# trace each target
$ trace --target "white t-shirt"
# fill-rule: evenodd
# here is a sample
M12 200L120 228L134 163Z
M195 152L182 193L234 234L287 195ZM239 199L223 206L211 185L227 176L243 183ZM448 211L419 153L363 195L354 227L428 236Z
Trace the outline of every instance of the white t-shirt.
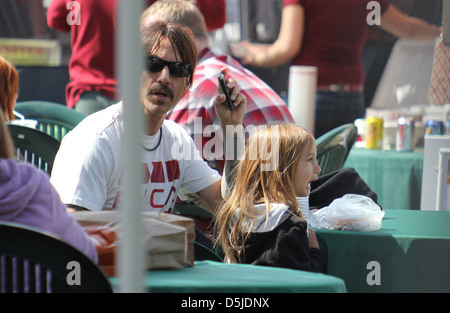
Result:
M62 201L67 204L72 204L96 211L113 209L117 207L120 200L121 188L121 182L120 178L123 160L121 141L123 130L122 101L99 112L89 115L73 130L64 137L54 162L51 178L51 182L59 193ZM172 121L165 120L162 127L162 135L160 145L153 151L148 151L143 147L152 148L158 144L160 132L153 136L142 135L142 163L144 182L142 186L142 211L170 212L175 203L178 194L182 199L185 194L196 193L220 180L220 175L203 161L191 138L181 126Z

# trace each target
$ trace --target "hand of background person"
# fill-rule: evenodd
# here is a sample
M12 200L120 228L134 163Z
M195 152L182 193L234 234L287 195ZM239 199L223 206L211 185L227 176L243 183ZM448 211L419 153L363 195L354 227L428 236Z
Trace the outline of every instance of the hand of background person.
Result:
M233 55L241 60L239 61L244 65L255 64L255 56L259 54L264 54L269 46L265 44L260 44L250 43L247 41L242 41L238 43L230 43L230 48Z

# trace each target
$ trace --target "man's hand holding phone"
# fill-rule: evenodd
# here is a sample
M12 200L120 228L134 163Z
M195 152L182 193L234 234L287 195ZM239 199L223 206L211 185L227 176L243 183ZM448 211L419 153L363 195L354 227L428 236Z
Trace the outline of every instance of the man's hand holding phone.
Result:
M220 71L218 77L219 85L222 91L226 98L225 101L228 108L231 112L233 109L233 105L231 101L230 96L227 85L225 77L225 75L221 72Z
M218 74L218 94L214 104L216 108L216 112L223 126L224 125L237 125L242 124L246 109L247 101L246 97L242 94L240 88L232 78L226 79L227 73L227 68L223 67Z

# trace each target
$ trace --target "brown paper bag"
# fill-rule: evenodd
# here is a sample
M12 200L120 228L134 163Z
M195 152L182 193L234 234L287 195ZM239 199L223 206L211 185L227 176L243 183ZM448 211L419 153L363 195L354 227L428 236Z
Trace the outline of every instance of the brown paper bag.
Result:
M185 244L186 242L185 251L185 264L189 266L194 266L194 251L195 229L195 221L190 218L178 215L173 214L161 213L147 212L142 214L145 216L150 217L154 219L157 219L168 224L181 227L186 230L186 237Z
M145 263L146 269L156 269L181 268L187 265L194 266L194 249L195 229L194 220L181 216L163 213L146 212L142 214L143 222L143 234L145 253ZM96 246L99 257L99 266L110 276L115 276L115 255L119 239L115 234L120 234L120 223L119 216L117 211L102 211L98 212L84 211L78 211L72 213L76 220L84 227L86 231L97 244Z

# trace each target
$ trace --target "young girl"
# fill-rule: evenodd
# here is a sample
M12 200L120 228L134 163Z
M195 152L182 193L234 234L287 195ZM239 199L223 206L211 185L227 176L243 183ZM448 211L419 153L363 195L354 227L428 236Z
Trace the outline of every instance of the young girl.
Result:
M316 180L320 169L316 161L316 145L313 135L295 124L260 125L249 137L245 151L245 156L236 167L234 184L217 214L215 219L217 234L217 241L221 246L227 261L288 268L318 272L325 272L327 257L325 252L320 250L314 231L308 227L300 206L301 200L307 199L310 192L310 182Z

